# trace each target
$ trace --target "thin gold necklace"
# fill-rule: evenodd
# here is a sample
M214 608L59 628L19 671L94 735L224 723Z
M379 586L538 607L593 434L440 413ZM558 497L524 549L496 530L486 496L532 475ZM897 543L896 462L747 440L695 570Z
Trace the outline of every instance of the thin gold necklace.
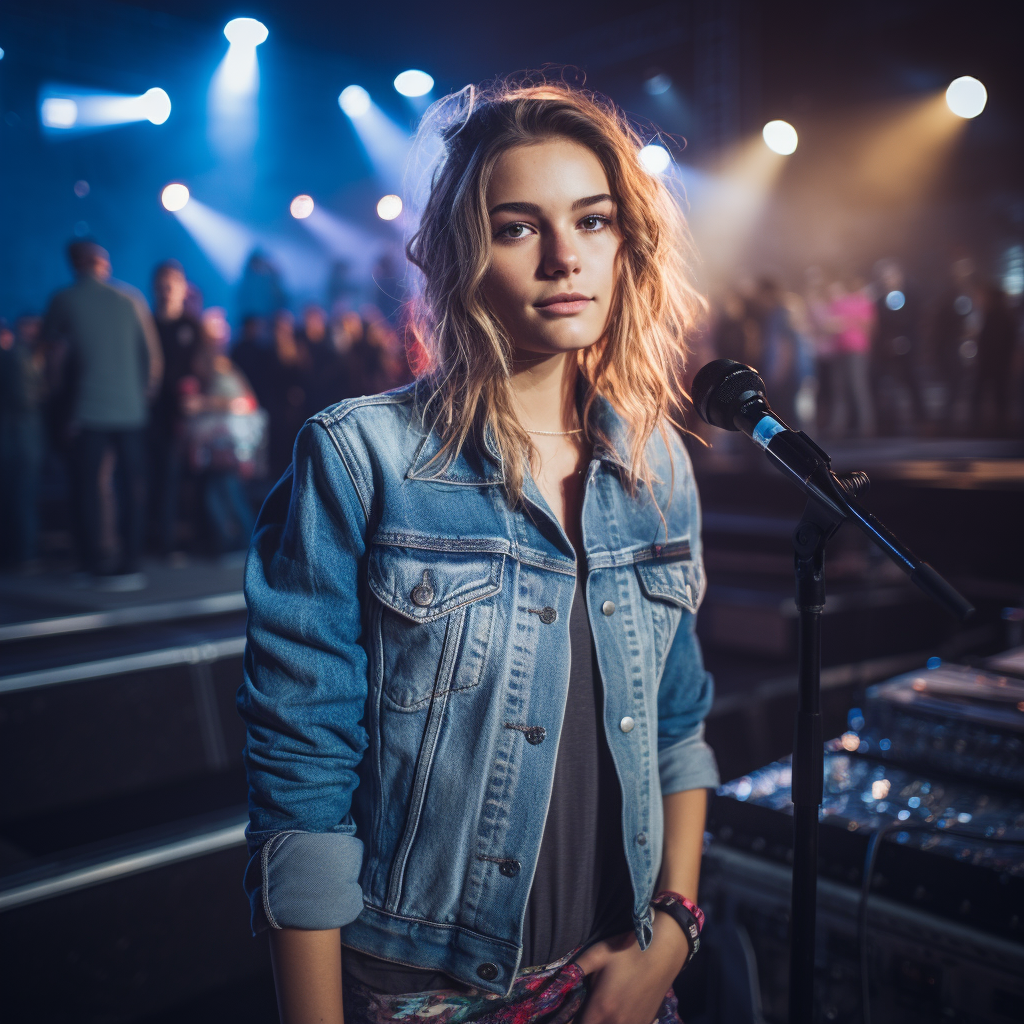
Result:
M583 433L583 428L576 428L576 429L564 431L525 430L529 434L551 436L565 436Z

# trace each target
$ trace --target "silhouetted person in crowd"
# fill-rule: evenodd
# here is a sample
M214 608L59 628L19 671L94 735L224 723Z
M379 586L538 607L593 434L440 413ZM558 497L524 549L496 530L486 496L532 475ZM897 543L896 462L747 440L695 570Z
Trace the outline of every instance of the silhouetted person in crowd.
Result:
M305 415L310 416L335 403L344 397L341 392L341 376L342 370L341 357L335 348L329 331L326 313L319 305L311 304L304 308L301 328L297 340L304 351L308 366L305 385L306 397Z
M269 319L280 309L287 305L287 299L282 282L280 273L268 257L258 248L252 252L245 267L238 294L239 311L242 317L254 316Z
M876 321L873 351L874 370L877 381L879 418L883 426L906 433L918 433L925 424L918 375L920 355L919 320L915 298L908 290L901 267L893 259L881 263L879 277L880 292L875 303Z
M875 306L866 292L866 284L862 278L853 277L848 288L841 282L835 282L830 288L829 316L832 322L834 341L838 356L835 393L832 399L831 433L839 437L851 432L861 437L869 437L875 433L875 419L870 384L870 341L874 330ZM851 430L850 417L852 408L855 425Z
M164 363L164 372L160 389L151 407L149 428L150 478L150 520L155 529L158 551L168 557L178 550L176 534L180 484L185 465L181 417L180 390L182 380L192 373L192 363L199 345L201 328L198 319L185 309L190 288L183 267L173 259L157 265L153 277L154 309Z
M717 357L730 359L743 363L748 363L747 348L748 323L743 298L735 291L730 289L723 295L718 307L718 315L715 323L712 342Z
M795 425L797 421L795 401L800 382L800 342L779 284L774 279L765 277L759 281L755 299L755 308L760 327L762 354L760 371L771 395L772 406L784 420Z
M187 430L191 429L192 460L199 474L206 518L211 529L216 553L222 556L247 549L255 518L242 485L241 475L253 459L253 447L249 442L255 435L244 429L239 432L239 422L258 414L258 402L248 382L228 356L226 322L216 309L211 317L204 317L205 330L192 360L192 377L183 382L181 403Z
M232 360L245 376L254 391L261 406L268 409L271 385L272 354L267 336L266 320L254 315L249 315L242 319L240 336L231 351Z
M1011 434L1014 399L1013 355L1017 339L1018 325L1005 292L999 285L993 283L984 288L983 320L977 341L977 384L975 388L971 422L975 431L983 434L991 429L1001 435Z
M53 296L43 321L42 339L65 339L68 347L67 371L73 375L71 428L75 438L77 481L74 513L81 523L78 535L82 565L106 589L139 589L147 584L140 571L144 515L144 436L147 417L147 394L155 394L160 384L162 368L152 357L139 309L134 301L109 284L110 262L106 251L91 241L74 241L67 250L77 282ZM120 557L114 566L102 564L99 477L103 455L111 447L116 454L119 510Z
M952 263L949 283L935 311L931 337L934 367L943 385L945 397L941 428L944 433L956 433L961 426L969 388L970 372L976 365L977 335L981 319L974 276L974 264L970 258L961 258Z
M38 557L37 542L38 528L37 495L45 444L42 414L45 380L42 348L38 340L39 318L26 316L18 319L14 332L0 321L0 561L21 571L29 571L36 567Z
M288 310L279 310L274 317L269 379L266 400L260 400L270 416L269 468L272 478L280 477L291 461L294 440L306 417L307 402L306 389L310 362L308 352L295 333L293 316Z

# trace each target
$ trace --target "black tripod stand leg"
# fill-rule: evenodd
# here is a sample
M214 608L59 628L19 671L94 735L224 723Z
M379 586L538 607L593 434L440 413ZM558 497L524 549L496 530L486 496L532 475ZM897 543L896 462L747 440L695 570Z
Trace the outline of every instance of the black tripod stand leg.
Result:
M820 709L820 657L821 617L825 600L824 569L824 544L835 528L823 529L805 516L795 534L796 601L799 613L799 639L798 702L794 748L792 783L794 810L794 841L791 904L791 949L789 987L789 1024L811 1024L813 1017L813 995L818 839L818 815L823 793L823 743Z

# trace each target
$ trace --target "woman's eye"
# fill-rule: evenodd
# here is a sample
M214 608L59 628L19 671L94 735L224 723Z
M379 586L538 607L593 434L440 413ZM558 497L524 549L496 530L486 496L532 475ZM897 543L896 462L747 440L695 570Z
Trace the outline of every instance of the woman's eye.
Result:
M594 232L599 230L611 223L608 218L601 215L593 215L589 215L581 220L580 225L586 231Z
M525 237L527 233L531 230L528 225L520 223L514 223L508 225L499 231L498 237L513 239L519 239Z

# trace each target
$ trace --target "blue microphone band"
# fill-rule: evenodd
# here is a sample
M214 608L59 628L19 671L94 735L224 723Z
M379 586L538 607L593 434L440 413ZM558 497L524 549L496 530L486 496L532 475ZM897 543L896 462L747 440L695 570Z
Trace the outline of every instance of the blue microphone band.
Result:
M751 434L752 439L762 448L767 449L770 442L775 435L789 429L770 415L765 415L758 421Z

